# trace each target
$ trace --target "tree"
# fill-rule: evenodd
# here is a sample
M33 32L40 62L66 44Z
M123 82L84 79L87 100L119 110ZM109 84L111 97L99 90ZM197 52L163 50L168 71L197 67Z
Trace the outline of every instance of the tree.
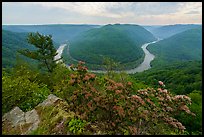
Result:
M43 35L37 32L38 33L29 33L27 40L28 40L28 43L33 45L38 49L34 51L27 50L29 49L20 50L19 52L23 55L27 57L31 58L40 62L39 66L40 68L44 67L46 68L48 72L52 72L53 70L56 66L56 61L60 60L62 58L55 60L54 58L57 54L56 48L55 50L53 43L51 35Z

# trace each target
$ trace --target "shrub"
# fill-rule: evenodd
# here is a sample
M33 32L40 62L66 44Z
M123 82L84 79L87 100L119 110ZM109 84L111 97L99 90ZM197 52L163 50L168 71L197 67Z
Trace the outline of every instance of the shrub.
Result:
M164 89L164 84L160 81L161 88L156 89L150 88L134 91L131 81L123 82L115 81L106 77L102 79L98 79L95 74L89 73L81 61L77 66L72 66L73 73L70 76L68 83L71 90L69 92L71 96L68 100L70 104L71 110L75 112L80 115L82 119L94 122L98 121L106 123L105 130L110 131L115 131L111 134L116 134L117 132L124 133L124 129L127 129L130 134L163 134L172 128L177 129L184 132L185 128L177 119L173 118L174 114L178 114L182 111L189 114L194 115L187 106L191 104L191 100L188 96L182 95L173 96L170 92ZM165 129L155 130L162 127L166 127Z
M74 118L70 120L68 124L69 131L75 134L81 134L84 130L84 128L87 123L85 120L77 119L78 118Z
M50 92L46 85L44 84L39 84L32 79L33 77L31 76L36 74L31 74L31 71L22 70L20 70L25 72L20 76L13 76L5 75L4 71L2 74L2 114L6 113L7 112L13 108L13 107L18 106L24 111L26 111L30 110L45 99L46 99Z

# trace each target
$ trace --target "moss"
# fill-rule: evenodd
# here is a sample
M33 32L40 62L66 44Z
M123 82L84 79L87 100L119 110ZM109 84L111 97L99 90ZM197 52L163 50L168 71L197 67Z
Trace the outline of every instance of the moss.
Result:
M40 118L40 122L41 121L38 128L30 134L35 135L37 135L42 134L40 135L57 134L67 134L67 130L66 124L63 124L63 126L64 128L62 132L62 128L58 129L56 128L64 119L67 120L63 123L65 123L74 117L75 117L75 113L68 110L69 105L65 102L61 100L57 101L52 105L50 106L41 107L43 106L38 106L37 105L36 110Z

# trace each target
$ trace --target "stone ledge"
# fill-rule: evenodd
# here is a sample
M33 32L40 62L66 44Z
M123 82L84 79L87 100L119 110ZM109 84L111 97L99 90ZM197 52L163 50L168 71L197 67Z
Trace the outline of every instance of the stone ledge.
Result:
M20 128L21 130L21 127L25 127L23 131L20 131L22 135L28 134L32 131L38 128L40 121L39 115L38 115L36 110L34 109L30 111L26 112L23 112L20 108L16 106L10 111L5 114L4 115L2 118L2 123L5 123L2 125L8 125L11 127L6 127L2 126L2 131L5 128L14 129L14 131ZM61 100L63 100L59 98L52 94L50 94L46 100L45 100L41 103L36 106L39 107L43 107L53 105L56 101ZM5 124L6 122L10 124ZM19 133L19 131L16 132ZM30 126L25 126L28 125ZM9 132L8 134L10 134Z

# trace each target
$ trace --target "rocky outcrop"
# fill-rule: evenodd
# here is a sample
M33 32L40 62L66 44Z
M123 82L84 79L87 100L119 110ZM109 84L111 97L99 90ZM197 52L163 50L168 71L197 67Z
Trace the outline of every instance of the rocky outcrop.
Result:
M56 101L61 100L63 100L59 98L52 94L50 94L47 99L42 102L43 103L38 104L38 108L40 106L45 107L43 106L48 106L53 105Z
M36 110L37 109L30 110L32 111L24 112L18 107L15 107L10 111L5 114L4 115L2 118L2 128L3 134L20 134L22 135L31 133L32 131L37 129L40 122L40 118ZM49 106L54 104L55 103L59 100L63 101L59 98L52 94L50 94L46 100L45 100L41 103L36 106L36 108Z

